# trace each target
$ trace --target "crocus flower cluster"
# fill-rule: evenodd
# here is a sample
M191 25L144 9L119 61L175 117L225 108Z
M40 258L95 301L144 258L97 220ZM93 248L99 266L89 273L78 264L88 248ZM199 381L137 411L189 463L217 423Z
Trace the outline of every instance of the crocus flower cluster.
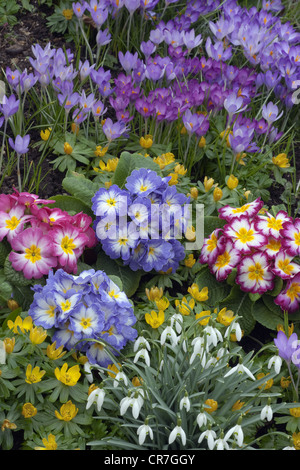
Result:
M142 168L133 172L126 178L125 189L121 189L116 185L112 185L109 189L101 188L92 199L92 209L96 216L94 227L97 238L101 241L102 247L106 254L113 259L121 258L125 265L129 265L132 270L175 272L180 262L185 256L184 249L180 241L187 228L187 224L190 216L188 209L189 198L177 191L176 187L167 185L170 177L161 178L155 171Z
M27 279L38 279L48 274L49 270L53 268L62 268L69 272L76 273L78 259L86 248L92 248L96 243L95 234L91 226L92 218L84 213L79 213L73 216L58 208L50 208L46 206L56 201L40 199L37 195L25 192L16 191L10 195L0 194L0 243L4 238L8 241L12 249L9 255L13 268L17 271L22 271Z
M300 254L300 219L293 220L285 211L279 211L275 216L268 212L262 211L263 201L258 199L237 208L226 206L219 209L219 217L227 222L223 228L214 230L210 236L204 240L200 258L201 264L207 264L217 280L224 281L235 268L237 272L235 280L243 291L255 294L262 294L274 288L276 276L280 278L285 282L285 287L273 301L285 311L294 312L299 309L300 301L300 266L295 260Z
M137 333L133 326L136 321L132 304L122 290L102 271L96 271L92 269L84 271L78 276L67 273L62 269L58 269L54 274L50 270L45 286L37 285L33 286L34 298L28 312L35 324L47 329L55 328L52 338L58 347L62 346L69 350L75 348L85 353L90 363L105 366L112 362L111 357L123 348L127 342L136 339Z

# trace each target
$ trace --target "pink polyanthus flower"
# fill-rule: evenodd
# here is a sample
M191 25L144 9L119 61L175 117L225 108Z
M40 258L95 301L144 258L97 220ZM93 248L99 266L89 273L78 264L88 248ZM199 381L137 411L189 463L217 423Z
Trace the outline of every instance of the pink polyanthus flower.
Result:
M278 253L279 253L282 248L282 239L280 238L277 239L273 237L268 237L268 240L266 244L262 247L261 246L261 250L265 252L270 259L274 259Z
M215 261L226 240L226 238L222 236L219 236L222 231L221 229L215 229L208 238L204 239L203 245L201 249L201 252L199 260L201 264L205 264L212 265Z
M274 280L275 276L271 271L268 256L264 253L258 253L251 255L246 256L242 259L237 268L237 272L236 281L240 286L242 290L247 292L254 293L262 294L268 290L272 290L274 286Z
M211 265L210 270L215 276L218 281L224 281L236 266L237 266L241 259L241 253L235 249L234 244L229 240L227 240L223 248L217 256L215 262Z
M283 227L281 234L283 238L283 246L287 252L291 256L300 256L300 218L296 218L293 222L286 222Z
M1 242L6 235L8 242L11 243L13 238L20 233L23 229L24 224L33 217L30 215L24 215L25 211L25 205L16 205L8 212L0 212L0 240Z
M263 206L263 201L259 198L254 201L246 204L240 207L234 208L229 205L223 207L219 209L218 210L220 218L227 220L228 222L234 219L235 218L239 218L243 216L246 216L251 218L255 216L256 216Z
M262 234L255 229L254 223L250 221L247 217L243 216L244 217L233 219L229 224L225 225L224 230L224 235L228 237L234 243L234 247L242 253L245 254L250 253L253 249L257 249L265 245L267 241L267 237Z
M50 269L57 265L57 258L53 256L51 248L52 244L51 238L47 235L45 235L41 229L27 228L15 238L12 241L11 245L14 251L10 253L9 258L15 271L22 271L24 275L28 280L33 278L38 279L49 273Z
M93 221L91 217L81 212L82 213L75 214L72 218L72 222L71 220L72 225L76 226L79 230L87 235L88 239L86 243L86 247L90 248L94 247L97 243L97 240L96 235L94 230L91 226L92 222Z
M67 273L76 273L77 269L77 260L83 252L85 247L89 240L87 235L83 233L77 228L69 223L63 223L49 232L53 243L53 247L52 251L54 255L58 257L58 266L63 268Z
M255 226L258 231L267 236L277 239L281 237L281 232L280 232L283 228L283 224L292 220L285 211L281 210L274 217L270 214L266 214L266 216L260 216L255 222Z
M280 251L276 256L274 260L274 267L272 268L272 272L277 275L281 277L283 279L289 279L293 277L300 272L300 265L294 262L292 262L293 258L293 257L289 256L285 251Z
M286 311L290 313L294 313L299 309L300 305L300 274L298 274L290 280L289 279L285 288L274 300L275 304L279 305L283 311Z

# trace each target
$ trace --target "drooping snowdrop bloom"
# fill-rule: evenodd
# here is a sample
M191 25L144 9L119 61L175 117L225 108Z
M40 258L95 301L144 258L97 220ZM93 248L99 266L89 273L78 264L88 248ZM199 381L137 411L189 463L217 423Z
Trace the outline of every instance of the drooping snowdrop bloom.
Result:
M271 357L268 362L268 369L271 369L272 366L274 366L274 369L277 374L279 374L281 369L282 363L282 359L279 355L275 355Z
M139 336L134 343L133 347L133 351L135 352L142 346L148 350L149 352L151 349L150 345L147 339L142 336Z
M97 407L97 409L100 413L103 404L106 392L105 391L103 388L96 388L89 394L86 406L86 409L88 409L95 403Z
M255 381L256 380L254 376L250 370L240 362L239 364L229 370L224 376L224 378L236 373L239 374L244 374L244 373L248 376L253 380Z
M241 424L237 423L235 426L228 430L224 437L224 440L227 441L233 435L235 440L240 448L241 447L242 447L244 440L244 433Z
M227 328L224 334L225 339L226 338L230 337L231 334L234 334L238 342L239 341L240 341L242 337L242 330L239 323L235 319Z
M181 411L184 407L188 413L189 409L190 411L191 405L190 400L187 394L185 394L185 395L180 401L179 408Z
M215 440L214 445L214 449L217 450L230 450L230 448L226 438L227 437L222 434L224 433L221 433L221 436Z
M223 341L223 337L221 333L218 328L214 328L213 326L209 325L207 325L203 330L203 334L205 335L208 346L209 346L212 344L214 346L216 346L218 342L222 342Z
M144 400L140 393L138 391L134 391L131 395L123 398L120 403L120 415L124 415L130 406L132 409L132 416L136 419L138 418L139 414L144 402Z
M135 358L134 356L133 362L136 363L138 362L141 357L145 362L148 367L150 367L150 357L147 349L145 348L140 348L136 353Z
M267 421L271 421L273 417L273 411L271 406L269 405L271 404L268 404L264 406L264 407L261 411L260 418L262 421L266 419Z
M186 434L182 427L180 425L176 425L171 432L168 440L169 444L171 444L178 438L180 438L183 446L187 445L186 444Z
M208 429L201 433L200 437L199 435L198 443L201 443L205 437L207 440L208 449L213 450L215 445L215 440L217 436L215 431L209 428Z
M123 382L126 387L128 384L128 379L126 375L123 371L119 371L114 378L113 384L114 388L118 387L119 386L119 382Z
M161 345L163 345L167 342L165 341L171 341L171 345L177 345L179 338L174 330L171 326L167 326L163 331L161 334L160 341Z
M262 294L268 290L272 290L274 286L274 275L270 269L269 261L266 254L257 252L252 255L245 256L241 261L237 268L237 272L236 281L240 286L243 291Z
M145 441L147 436L149 436L152 441L154 436L153 433L153 431L149 425L145 422L145 424L141 425L137 430L137 434L139 437L139 444L142 445Z
M196 420L200 430L202 426L206 426L207 424L208 419L207 414L203 411L202 411L197 415Z

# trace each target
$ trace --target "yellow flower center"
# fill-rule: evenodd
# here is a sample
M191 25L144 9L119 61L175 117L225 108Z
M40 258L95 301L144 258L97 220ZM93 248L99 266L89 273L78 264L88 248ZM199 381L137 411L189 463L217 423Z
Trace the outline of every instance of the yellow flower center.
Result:
M271 218L270 218L267 225L269 229L270 228L279 231L281 228L282 230L282 222L281 220L277 220L273 217Z
M298 231L294 236L295 242L299 247L300 245L300 234Z
M36 245L31 245L31 247L25 249L25 258L27 259L34 264L37 261L41 260L42 256L41 258L40 252L41 252L40 248L36 247Z
M237 237L242 243L246 243L252 241L254 238L253 233L254 235L254 231L252 229L248 230L246 228L242 227L239 231L237 235Z
M4 222L6 222L6 228L10 230L15 230L15 229L19 224L20 220L15 216L12 216L11 219L8 219Z
M61 247L66 254L73 254L73 249L77 247L76 246L73 242L73 239L68 237L69 236L64 236L61 242Z
M250 206L250 204L246 204L246 205L241 206L243 207L233 209L233 213L235 214L238 213L242 213L246 211L247 211L247 210Z
M69 310L71 306L71 302L68 300L64 301L66 302L62 302L60 306L61 306L61 308L64 312L68 310L68 308Z
M287 289L286 295L293 301L296 299L294 298L299 298L300 290L300 284L293 282L295 283L292 283L288 290Z
M257 262L255 265L249 267L249 279L251 280L255 280L256 282L260 280L263 280L264 269L262 268L261 264Z
M207 250L211 252L212 251L217 247L217 241L218 241L216 236L213 234L212 234L210 239L207 242Z
M226 250L223 254L219 255L217 259L215 264L218 269L220 269L225 266L229 264L231 258L229 253Z
M91 319L89 318L83 318L80 323L81 327L84 329L89 328L91 325Z
M293 271L293 267L290 263L288 259L284 260L279 260L278 262L278 266L282 271L288 275L290 275Z

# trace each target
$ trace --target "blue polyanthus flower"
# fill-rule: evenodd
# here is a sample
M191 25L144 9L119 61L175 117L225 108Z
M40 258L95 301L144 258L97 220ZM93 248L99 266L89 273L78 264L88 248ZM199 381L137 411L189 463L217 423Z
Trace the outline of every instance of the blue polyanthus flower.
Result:
M28 312L36 325L40 325L47 329L54 328L52 340L56 341L57 347L62 346L69 350L76 349L84 353L91 363L96 363L105 367L112 362L112 354L117 355L127 342L136 339L137 333L134 327L136 320L132 303L129 300L124 291L108 277L104 271L91 269L83 271L77 276L66 273L59 268L54 274L51 270L44 286L35 286L33 290L35 292L33 300Z
M160 187L161 183L161 179L155 171L149 170L143 168L139 170L134 170L131 174L127 179L125 186L131 194L141 196L146 196Z

